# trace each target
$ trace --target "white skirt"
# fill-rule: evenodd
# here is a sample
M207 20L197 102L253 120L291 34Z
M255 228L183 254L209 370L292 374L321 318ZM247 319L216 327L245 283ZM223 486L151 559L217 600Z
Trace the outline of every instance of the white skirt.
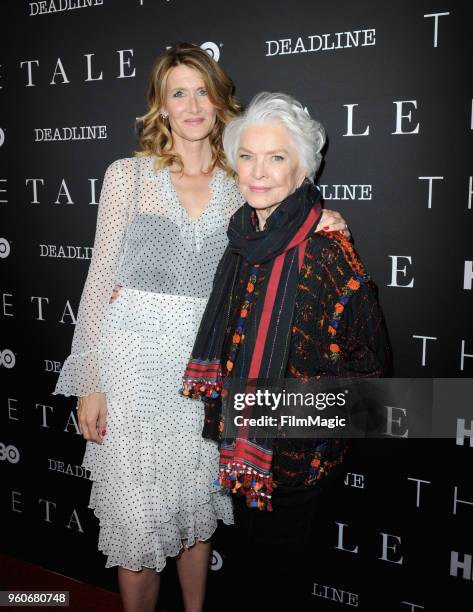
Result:
M227 524L233 524L232 501L214 484L218 467L218 451L216 443L202 438L203 412L202 402L182 397L178 391L205 306L205 299L152 293L123 287L118 297L107 309L99 347L101 383L107 398L106 434L101 445L88 441L82 465L90 470L93 482L89 506L100 520L99 548L108 558L105 567L120 566L133 570L149 567L161 571L165 565L167 556L177 556L182 548L210 538L217 526L218 518Z

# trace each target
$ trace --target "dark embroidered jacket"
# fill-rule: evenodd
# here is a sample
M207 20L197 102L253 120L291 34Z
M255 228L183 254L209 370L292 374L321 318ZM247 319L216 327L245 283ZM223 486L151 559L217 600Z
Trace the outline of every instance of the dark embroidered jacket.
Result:
M303 379L326 377L374 377L389 376L391 367L391 355L387 333L377 296L377 289L366 273L351 243L339 233L316 233L308 242L298 285L287 373L287 377L299 377ZM291 486L314 484L332 468L341 462L347 449L347 440L333 439L279 439L274 442L273 477L276 484Z

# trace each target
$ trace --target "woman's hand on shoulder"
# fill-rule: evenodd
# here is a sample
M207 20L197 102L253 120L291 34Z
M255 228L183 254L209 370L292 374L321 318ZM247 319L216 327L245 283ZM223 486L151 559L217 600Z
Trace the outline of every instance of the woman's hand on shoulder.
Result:
M323 209L321 218L316 228L315 233L322 231L339 231L343 233L346 238L351 238L351 234L349 230L346 222L339 212L328 209Z
M94 441L98 444L102 444L102 439L106 434L106 423L107 409L106 394L99 392L95 392L79 398L77 411L79 427L81 433L86 440Z

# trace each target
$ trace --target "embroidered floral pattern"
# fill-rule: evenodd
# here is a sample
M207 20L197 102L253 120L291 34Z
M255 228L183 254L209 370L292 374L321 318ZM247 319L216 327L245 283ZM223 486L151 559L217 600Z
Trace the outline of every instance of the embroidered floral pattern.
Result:
M343 376L348 348L347 339L354 346L364 347L367 342L365 335L368 329L377 329L383 317L371 292L364 292L360 300L353 300L355 295L359 296L361 288L369 283L369 278L358 259L351 243L336 233L330 234L320 232L322 240L315 238L309 241L299 279L287 375L305 380L313 380L327 376ZM302 440L280 439L277 443L277 449L273 461L275 484L303 483L307 485L314 485L332 469L343 461L347 448L347 440L314 440L312 445L301 446ZM385 340L378 342L379 353L364 353L363 369L375 375L381 375L385 361ZM353 312L357 313L355 321L363 320L363 326L346 322L353 319ZM304 447L303 457L297 452Z
M226 376L233 370L235 358L238 351L239 345L243 342L244 338L243 330L246 318L247 318L253 301L258 272L260 265L255 263L251 268L245 294L242 305L233 335L226 363Z
M353 293L357 291L362 285L366 283L367 278L360 276L353 276L348 282L342 290L337 302L334 307L334 311L331 319L328 320L327 325L327 330L332 339L333 340L337 334L337 330L344 311L345 307ZM329 346L330 358L333 362L337 361L340 357L340 345L336 342L331 342Z

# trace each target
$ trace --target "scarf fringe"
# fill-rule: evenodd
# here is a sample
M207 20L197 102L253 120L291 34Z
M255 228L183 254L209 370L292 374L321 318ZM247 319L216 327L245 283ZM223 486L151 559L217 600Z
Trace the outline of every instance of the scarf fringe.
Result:
M232 493L238 495L244 495L246 498L246 503L248 507L271 512L272 510L271 500L273 489L271 474L265 475L259 473L255 470L241 463L234 462L225 466L220 466L218 476L214 483L221 486L228 493Z
M191 399L200 399L204 401L215 399L220 396L222 388L222 370L220 362L217 360L211 361L195 359L191 359L188 364L183 379L183 386L179 391L180 394Z
M184 396L193 399L199 399L203 401L207 401L218 398L221 394L221 383L217 383L213 381L197 380L188 380L184 382L183 387L179 389L179 393Z

